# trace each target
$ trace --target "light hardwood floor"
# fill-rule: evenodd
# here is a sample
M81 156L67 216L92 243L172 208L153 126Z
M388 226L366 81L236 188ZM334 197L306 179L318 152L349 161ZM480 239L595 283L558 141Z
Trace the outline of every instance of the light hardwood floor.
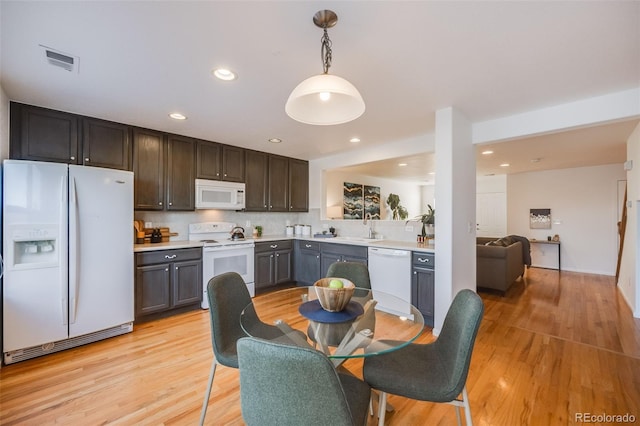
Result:
M474 425L554 425L577 424L576 415L582 413L617 415L632 414L640 424L640 321L634 318L616 288L612 277L535 269L527 270L525 279L516 283L504 297L481 292L486 310L476 343L467 382ZM197 425L211 360L209 321L207 311L196 311L136 326L133 333L86 346L4 367L0 371L0 425L90 425L107 424L130 425ZM218 366L206 423L210 425L242 425L237 370ZM387 415L387 425L455 425L455 409L450 405L419 402L391 395L388 400L397 409ZM347 368L359 375L362 361L346 362ZM419 339L424 342L434 340L429 329Z

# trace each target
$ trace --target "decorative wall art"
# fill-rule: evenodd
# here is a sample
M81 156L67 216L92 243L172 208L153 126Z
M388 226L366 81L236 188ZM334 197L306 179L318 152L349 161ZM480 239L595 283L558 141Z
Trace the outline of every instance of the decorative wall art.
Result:
M365 215L369 212L371 219L380 219L380 187L374 186L364 185L364 211Z
M380 187L354 183L344 182L343 187L343 219L363 219L366 213L371 214L371 219L380 219Z
M530 209L530 214L529 218L530 222L530 229L551 229L551 209Z
M343 189L343 219L363 219L363 185L359 184L344 182Z

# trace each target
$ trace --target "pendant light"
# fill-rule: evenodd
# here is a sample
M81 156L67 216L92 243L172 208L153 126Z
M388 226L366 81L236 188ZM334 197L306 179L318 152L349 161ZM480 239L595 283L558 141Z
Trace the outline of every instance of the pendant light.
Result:
M293 119L303 123L315 125L334 125L349 122L361 116L365 110L365 104L360 94L353 84L338 76L328 74L332 58L331 41L328 35L327 29L333 27L337 22L337 16L332 10L324 10L316 13L313 18L315 25L323 29L324 34L321 40L321 54L324 72L318 75L313 76L303 81L292 91L285 105L285 112Z

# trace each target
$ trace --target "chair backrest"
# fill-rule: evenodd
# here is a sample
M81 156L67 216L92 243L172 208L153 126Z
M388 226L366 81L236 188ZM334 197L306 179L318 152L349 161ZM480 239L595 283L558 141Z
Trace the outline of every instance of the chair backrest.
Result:
M251 303L251 297L242 277L237 272L228 272L216 276L210 279L207 285L207 295L210 308L211 335L214 354L216 359L221 365L238 368L236 345L238 339L247 336L240 324L240 315L243 309Z
M354 424L345 394L334 366L324 354L314 349L288 345L247 337L238 341L238 349L240 376L240 393L242 416L247 425L346 425Z
M371 289L370 277L368 268L366 264L358 262L335 262L329 265L326 277L330 277L345 278L353 282L356 287L362 288Z
M473 291L466 289L460 291L455 297L446 315L441 332L437 339L433 344L439 353L449 380L447 388L451 390L452 400L460 394L466 382L472 353L475 341L484 310L484 305L481 298Z

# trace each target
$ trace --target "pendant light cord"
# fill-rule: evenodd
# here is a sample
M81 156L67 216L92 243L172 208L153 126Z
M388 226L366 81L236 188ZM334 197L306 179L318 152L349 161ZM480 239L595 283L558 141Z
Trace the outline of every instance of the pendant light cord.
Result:
M328 28L324 27L324 34L321 40L321 56L323 63L324 74L327 74L329 69L331 65L332 58L331 41L328 35L327 29Z

